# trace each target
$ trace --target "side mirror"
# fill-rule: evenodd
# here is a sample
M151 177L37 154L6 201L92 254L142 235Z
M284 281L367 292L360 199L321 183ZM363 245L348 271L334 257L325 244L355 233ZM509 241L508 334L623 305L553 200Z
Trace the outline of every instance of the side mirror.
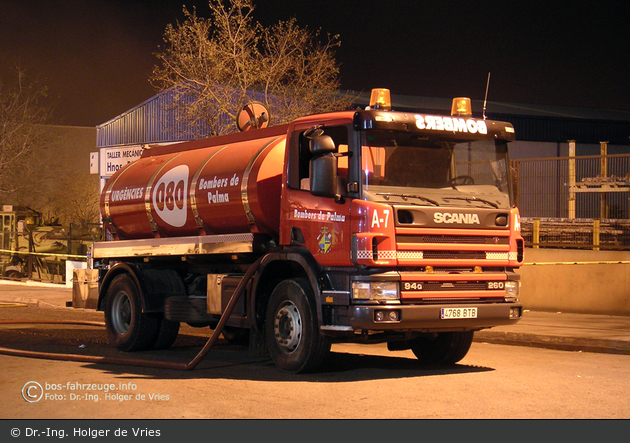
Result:
M318 135L310 137L309 147L310 151L313 156L310 162L310 188L313 195L332 197L336 196L337 192L337 159L334 155L337 149L331 137L326 135Z
M310 188L313 195L328 197L335 197L337 193L337 158L332 154L327 154L322 156L313 158L310 162Z
M337 149L331 137L326 135L319 135L310 137L309 146L310 152L315 156L336 152Z

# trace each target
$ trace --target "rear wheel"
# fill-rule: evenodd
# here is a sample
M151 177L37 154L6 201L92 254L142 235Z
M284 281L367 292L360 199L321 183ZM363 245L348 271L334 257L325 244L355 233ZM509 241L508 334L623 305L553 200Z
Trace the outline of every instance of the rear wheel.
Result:
M327 338L320 335L318 328L314 297L309 282L305 279L298 278L281 282L274 290L269 301L266 319L266 339L270 354L274 362L280 369L294 373L311 372L319 368L329 354L331 343Z
M110 341L119 351L134 351L150 349L155 345L160 327L160 317L143 313L140 292L131 276L127 274L122 274L114 278L106 294L105 317L107 333Z
M179 322L176 322L165 319L162 315L158 314L159 318L159 326L157 336L153 345L153 349L160 350L167 349L171 347L174 343L177 338L179 332L180 324Z
M473 340L474 331L467 331L465 332L447 332L439 333L432 337L421 337L415 340L411 346L411 350L418 359L421 364L429 366L454 364L461 360L465 357L469 350Z

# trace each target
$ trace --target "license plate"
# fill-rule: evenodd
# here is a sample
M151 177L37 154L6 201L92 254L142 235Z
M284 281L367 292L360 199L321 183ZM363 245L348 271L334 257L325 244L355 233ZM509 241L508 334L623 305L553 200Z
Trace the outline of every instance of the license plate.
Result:
M460 319L477 318L477 307L471 307L467 308L441 308L441 319Z

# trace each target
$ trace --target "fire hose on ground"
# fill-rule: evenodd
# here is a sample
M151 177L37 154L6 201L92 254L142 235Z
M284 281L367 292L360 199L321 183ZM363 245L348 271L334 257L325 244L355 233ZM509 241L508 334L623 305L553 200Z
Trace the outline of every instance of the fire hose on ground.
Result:
M245 287L256 271L262 260L262 256L248 269L237 287L211 336L195 358L188 363L160 362L134 359L94 356L88 356L77 354L59 354L22 350L16 350L8 348L0 347L0 354L23 357L66 361L146 367L186 371L195 369L199 363L203 360L217 341L243 292ZM43 324L93 326L105 326L103 322L81 321L67 321L63 320L53 321L0 320L0 324Z

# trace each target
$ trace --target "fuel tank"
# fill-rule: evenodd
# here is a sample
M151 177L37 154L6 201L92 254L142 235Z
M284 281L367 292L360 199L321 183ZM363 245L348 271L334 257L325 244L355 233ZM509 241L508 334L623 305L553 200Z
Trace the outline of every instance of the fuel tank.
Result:
M116 240L239 233L250 232L278 236L280 213L281 184L285 149L286 127L274 127L256 131L145 149L141 157L117 171L106 183L101 195L100 207L106 227Z

